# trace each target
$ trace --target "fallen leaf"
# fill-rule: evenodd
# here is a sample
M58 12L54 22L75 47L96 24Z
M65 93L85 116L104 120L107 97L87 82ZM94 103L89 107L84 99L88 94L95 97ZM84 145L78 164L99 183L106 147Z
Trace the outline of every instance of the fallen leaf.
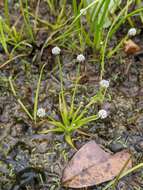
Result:
M0 7L3 7L4 3L3 0L0 0Z
M90 141L90 142L84 145L74 156L68 164L63 173L63 177L62 180L63 186L74 188L81 188L96 185L110 180L117 176L127 161L130 157L130 154L125 150L115 154L116 155L112 155L106 152L102 149L101 150L100 146L93 141ZM130 160L128 164L125 169L129 169L131 166L131 161Z
M125 46L124 49L125 53L129 54L133 54L139 51L140 49L140 48L136 43L131 40L129 40L125 42Z
M64 172L63 176L63 180L66 181L70 180L73 176L78 175L78 174L92 165L93 165L101 161L105 161L108 157L109 159L110 154L105 152L105 151L100 148L94 141L90 141L81 148L74 156L67 166Z

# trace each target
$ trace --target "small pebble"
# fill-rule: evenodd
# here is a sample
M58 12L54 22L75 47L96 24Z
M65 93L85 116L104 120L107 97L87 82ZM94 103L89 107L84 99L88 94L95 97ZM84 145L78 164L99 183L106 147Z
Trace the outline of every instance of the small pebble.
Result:
M114 153L118 152L124 149L124 147L121 143L117 142L114 142L109 145L110 150Z

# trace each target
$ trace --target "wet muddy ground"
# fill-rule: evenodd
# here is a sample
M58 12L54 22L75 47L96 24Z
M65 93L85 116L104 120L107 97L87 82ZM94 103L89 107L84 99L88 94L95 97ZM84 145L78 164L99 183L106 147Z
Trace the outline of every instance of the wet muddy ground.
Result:
M65 143L63 135L50 133L46 135L37 132L50 127L46 119L39 119L36 125L31 121L23 111L11 91L8 81L9 76L13 77L16 90L20 98L32 113L34 102L34 95L41 66L47 62L44 72L40 89L39 103L38 107L42 107L46 109L47 114L52 114L59 118L58 107L58 97L60 90L60 86L59 71L51 54L51 47L45 48L41 61L37 58L32 61L36 54L38 55L40 50L36 47L29 55L28 57L20 58L4 67L0 71L0 190L64 190L60 182L63 169L68 161L73 155L75 151ZM122 51L116 55L110 60L107 61L105 71L105 79L110 79L110 87L105 101L102 107L108 109L109 117L106 119L91 123L86 127L82 129L88 136L76 133L72 136L78 149L88 141L92 139L110 151L114 153L126 148L131 152L134 165L143 161L143 57L142 53L135 56L127 56ZM86 62L81 69L82 81L81 79L76 97L76 106L81 102L85 104L97 91L99 83L99 75L100 71L99 64L99 59L90 50L86 50ZM62 50L61 60L63 67L63 76L67 102L70 102L72 91L74 86L73 81L76 75L77 64L75 60L76 54ZM139 171L119 181L117 189L122 190L143 190L143 171ZM143 37L141 33L134 40L138 43L140 47L143 47ZM101 108L98 104L90 108L90 113L96 113ZM104 184L96 187L88 188L88 190L102 190ZM3 51L0 52L0 65L5 58Z
M49 127L46 119L44 120L40 119L36 125L34 125L20 107L16 99L11 92L9 85L6 78L11 75L15 78L15 87L19 96L27 107L32 112L34 100L34 92L39 74L39 66L30 63L30 59L24 58L10 64L0 71L0 128L0 185L1 189L15 189L13 190L22 189L62 189L60 182L63 168L74 153L74 151L64 141L63 135L50 133L46 135L38 134L39 130ZM128 57L124 55L120 58L116 55L114 62L108 63L105 76L110 80L111 87L110 88L104 104L102 107L107 109L109 114L108 118L104 120L91 123L88 128L82 128L89 136L80 135L75 133L73 137L76 145L79 148L86 142L93 139L100 144L114 153L126 148L131 151L133 158L134 164L141 162L143 158L143 85L143 64L140 58L137 60L133 57ZM45 108L48 114L54 113L58 116L57 108L58 106L58 94L60 90L60 82L58 72L58 67L52 74L48 67L45 69L40 90L39 107ZM76 103L85 102L96 93L99 81L99 66L98 61L94 65L90 60L89 56L85 65L86 70L82 73L83 77L76 96ZM77 66L73 60L73 56L63 54L61 57L63 68L64 84L67 96L67 102L70 102L70 95L73 87L73 83L72 79ZM143 188L143 173L141 171L127 177L120 181L118 189L136 189ZM98 106L93 106L89 112L96 113ZM98 186L90 189L102 189L102 186ZM130 67L127 66L130 62Z

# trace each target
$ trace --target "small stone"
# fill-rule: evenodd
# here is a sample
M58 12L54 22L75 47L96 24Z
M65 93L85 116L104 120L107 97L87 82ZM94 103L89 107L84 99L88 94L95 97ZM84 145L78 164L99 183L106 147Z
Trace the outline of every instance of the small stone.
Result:
M117 186L117 190L127 190L127 184L123 181L119 181L118 185ZM128 190L129 190L129 189L128 188Z
M21 132L23 132L22 125L21 124L17 124L13 126L12 125L11 132L11 136L14 137L20 136L24 133Z
M41 153L45 153L47 151L48 147L48 142L45 141L45 142L40 143L38 147L39 152Z
M109 145L110 150L114 153L118 152L124 149L124 147L121 143L117 142L114 142Z

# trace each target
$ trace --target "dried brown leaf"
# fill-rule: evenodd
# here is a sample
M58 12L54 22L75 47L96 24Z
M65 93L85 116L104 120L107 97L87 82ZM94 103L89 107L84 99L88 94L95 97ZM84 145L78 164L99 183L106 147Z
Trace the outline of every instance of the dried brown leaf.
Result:
M133 54L139 51L140 49L140 48L136 43L131 40L129 40L125 42L125 46L124 49L125 53L129 54Z
M69 163L64 171L63 176L63 181L67 181L74 177L74 176L79 174L81 172L87 168L88 168L94 164L105 161L108 157L109 159L110 154L105 152L105 151L100 148L94 141L90 141L81 148L74 156Z
M130 154L126 151L122 151L112 156L112 155L106 152L97 145L94 141L91 141L85 145L76 153L67 166L64 171L62 181L64 186L68 187L77 188L81 188L96 185L110 180L117 176L127 161L130 157ZM126 169L130 168L131 166L131 160L127 165Z
M2 0L0 0L0 7L3 7L4 3L4 1Z

